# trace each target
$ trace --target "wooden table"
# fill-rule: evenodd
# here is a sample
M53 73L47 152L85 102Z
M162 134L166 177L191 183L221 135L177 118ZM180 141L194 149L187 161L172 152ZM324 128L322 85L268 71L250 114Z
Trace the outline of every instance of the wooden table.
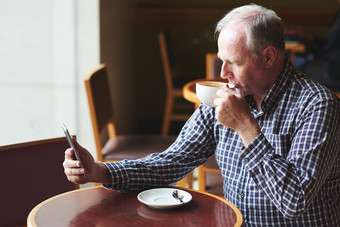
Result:
M236 207L225 200L211 194L199 192L195 190L180 188L189 192L193 198L189 203L179 207L168 209L152 209L140 202L137 198L138 192L121 192L108 190L102 187L93 187L89 188L71 191L51 198L41 203L34 208L29 215L27 221L27 226L32 227L37 226L41 227L68 226L78 227L97 226L173 226L177 227L184 226L243 226L243 219L241 213Z

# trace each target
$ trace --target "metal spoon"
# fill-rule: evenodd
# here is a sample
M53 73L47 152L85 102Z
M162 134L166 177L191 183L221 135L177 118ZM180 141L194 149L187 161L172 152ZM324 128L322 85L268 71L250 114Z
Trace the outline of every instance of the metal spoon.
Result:
M172 196L176 199L178 199L182 204L183 202L182 198L185 196L179 194L178 190L174 190L176 191L173 191Z

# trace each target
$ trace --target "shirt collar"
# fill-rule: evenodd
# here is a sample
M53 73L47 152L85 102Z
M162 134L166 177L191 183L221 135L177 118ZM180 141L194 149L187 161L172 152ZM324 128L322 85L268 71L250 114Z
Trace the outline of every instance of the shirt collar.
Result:
M292 64L288 59L289 58L285 57L285 65L278 78L265 96L261 104L261 109L259 112L257 109L254 101L252 96L250 95L246 97L246 99L252 109L252 111L256 114L260 114L260 113L269 111L274 108L275 108L284 92L288 87L291 81L292 74L291 72L294 68Z

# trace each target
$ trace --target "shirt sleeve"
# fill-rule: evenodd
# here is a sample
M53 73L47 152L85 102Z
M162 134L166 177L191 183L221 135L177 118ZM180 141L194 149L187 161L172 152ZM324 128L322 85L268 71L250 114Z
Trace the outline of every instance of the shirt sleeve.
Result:
M136 160L124 160L117 162L104 163L110 172L112 179L112 184L103 186L109 189L120 190L140 190L151 187L164 186L175 183L187 175L195 168L207 160L214 152L214 145L213 134L209 130L213 130L213 126L206 121L212 121L214 114L208 109L204 109L204 111L208 111L208 114L204 112L199 108L188 121L187 121L176 140L168 149L161 153L151 154L144 158Z
M339 136L339 105L333 100L327 100L325 101L312 101L304 108L300 108L304 110L295 121L295 131L285 135L268 135L260 134L248 147L243 149L240 154L240 159L242 160L254 181L286 218L296 218L303 214L326 181L339 156L340 139ZM283 150L289 150L286 152L280 152ZM326 187L332 187L330 184Z

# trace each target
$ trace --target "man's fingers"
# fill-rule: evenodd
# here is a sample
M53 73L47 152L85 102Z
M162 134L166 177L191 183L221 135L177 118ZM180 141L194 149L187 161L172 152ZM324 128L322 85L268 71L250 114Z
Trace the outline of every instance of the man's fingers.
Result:
M87 182L83 176L84 175L67 175L67 179L71 182L72 182L76 184L80 184L87 183Z
M83 175L85 173L85 169L83 168L64 168L66 169L64 171L66 175L70 176L79 175Z
M74 160L73 157L73 150L71 149L67 149L65 152L65 158L63 163L63 167L66 169L67 168L76 168L81 167L81 163L77 160Z
M73 159L74 152L72 148L68 148L65 152L65 159Z
M64 168L77 168L81 167L81 163L77 160L67 159L65 159L63 163Z
M232 94L236 95L237 93L235 89L236 88L232 88L226 87L226 88L219 90L223 93L222 94L224 93L225 95L225 93Z
M217 98L215 98L214 103L217 106L219 106L222 102L224 99L224 97L231 95L237 95L237 94L233 89L226 87L226 88L218 90L216 94L217 94Z

